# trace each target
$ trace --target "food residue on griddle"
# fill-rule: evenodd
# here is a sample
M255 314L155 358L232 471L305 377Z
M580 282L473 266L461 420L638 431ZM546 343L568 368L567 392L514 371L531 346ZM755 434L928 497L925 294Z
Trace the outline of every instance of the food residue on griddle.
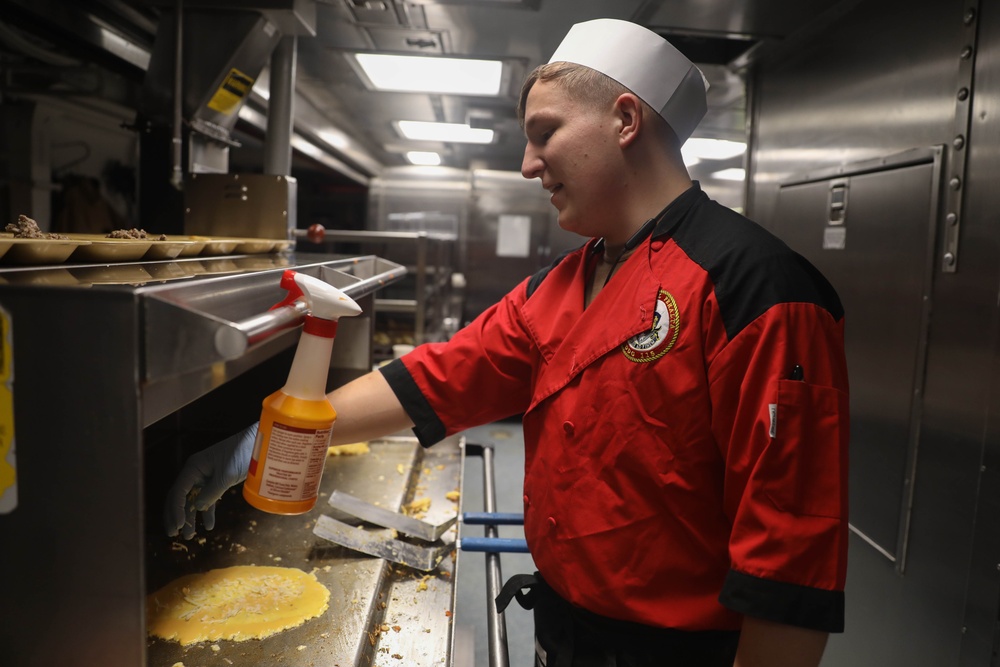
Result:
M352 443L347 444L330 446L328 449L328 455L333 456L358 455L364 454L370 452L369 443L366 441L362 442Z
M407 504L403 505L401 509L403 514L407 516L420 519L424 518L431 505L431 498L426 498L417 499Z
M295 568L281 568L270 566L234 566L183 576L146 597L147 629L151 636L177 641L183 646L203 642L215 642L219 640L242 641L265 638L287 629L295 628L327 611L330 593L315 577Z

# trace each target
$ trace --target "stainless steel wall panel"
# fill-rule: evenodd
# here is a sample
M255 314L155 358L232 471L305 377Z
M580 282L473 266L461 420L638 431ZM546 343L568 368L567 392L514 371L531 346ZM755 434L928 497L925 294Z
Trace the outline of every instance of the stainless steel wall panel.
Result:
M1000 283L1000 244L997 135L998 53L1000 38L996 4L981 3L981 22L975 76L961 234L961 261L957 273L943 273L939 264L934 269L924 387L906 571L902 574L861 539L852 535L847 590L847 631L831 638L823 666L986 665L993 664L998 605L1000 479L991 467L1000 464L995 421L998 347L997 288ZM763 63L753 76L753 129L748 211L765 226L774 225L780 183L790 175L885 156L916 146L946 145L951 154L960 76L960 59L967 33L963 18L967 4L938 0L917 2L865 0L803 49L780 63ZM922 267L895 265L896 242L888 238L870 250L892 273L920 271ZM870 276L848 288L861 293L872 286ZM866 315L847 308L847 327ZM937 244L941 249L944 215L937 220ZM871 305L893 310L897 304L886 298ZM852 390L861 395L868 390L852 377ZM864 354L873 365L879 363L872 348Z
M941 429L950 421L961 425L951 441L969 466L981 466L977 489L971 560L969 566L960 663L964 667L1000 664L997 652L1000 599L1000 399L1000 316L997 299L1000 282L1000 193L996 186L1000 168L1000 25L1000 9L995 2L980 2L978 43L974 81L962 229L960 238L961 258L957 273L941 283L949 287L948 296L956 301L943 313L942 364L950 363L941 392L954 391L956 395L940 405L940 418L934 422Z
M414 216L414 227L404 228L409 231L454 231L458 238L458 255L455 270L464 274L465 283L462 324L472 320L525 278L546 265L563 250L581 245L583 238L560 229L556 221L557 214L538 182L525 180L519 173L487 170L440 170L435 177L421 177L425 172L418 169L401 167L387 171L382 177L373 180L369 198L369 229L401 231L399 216ZM500 220L504 215L528 217L529 240L526 256L500 256L497 245ZM430 219L432 214L440 221L454 220L452 228L424 227L420 217Z
M955 109L953 84L958 73L962 10L958 4L941 0L869 2L862 3L826 32L783 61L767 65L753 80L755 107L751 112L754 150L751 157L752 184L747 208L755 219L766 225L774 212L778 186L793 174L885 156L916 147L952 143L951 128Z
M923 386L935 228L941 179L941 149L908 152L892 158L836 169L833 176L786 184L781 188L775 219L775 231L820 269L836 288L847 313L846 342L851 392L850 496L852 528L882 554L904 570ZM835 216L830 204L832 188L846 193L846 206ZM829 243L831 232L840 243Z
M474 200L467 238L467 260L470 267L477 267L476 271L467 274L468 285L463 320L469 322L495 303L522 280L547 264L551 259L554 233L560 231L555 220L555 211L548 199L548 195L536 180L528 181L517 172L492 172L474 171ZM523 256L499 256L498 251L498 233L502 216L520 216L529 219L529 236L527 254ZM583 243L581 238L576 245Z
M211 236L255 237L273 239L292 239L296 228L297 192L297 180L289 176L257 174L191 174L184 190L185 207L184 232L188 234Z

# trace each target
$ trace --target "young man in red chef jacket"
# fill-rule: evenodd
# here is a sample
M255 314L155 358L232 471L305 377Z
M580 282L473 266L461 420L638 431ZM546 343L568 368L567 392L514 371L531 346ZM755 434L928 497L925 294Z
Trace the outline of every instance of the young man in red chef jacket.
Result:
M538 664L553 666L675 665L816 666L829 633L843 630L847 543L848 384L843 344L843 311L836 293L814 267L756 224L709 199L687 172L679 150L706 112L706 83L700 71L661 37L630 22L602 19L574 25L548 64L531 73L522 90L519 111L527 141L521 173L549 190L561 226L590 240L522 283L446 343L431 343L329 394L339 416L332 444L368 439L410 427L425 447L471 427L522 413L525 442L524 518L527 543L539 573L512 581L502 596L504 604L517 589L535 611ZM214 503L226 488L243 480L254 428L193 456L174 488L167 510L168 531L177 534L187 512L207 511L207 528L214 522ZM188 490L204 486L195 506L184 508Z

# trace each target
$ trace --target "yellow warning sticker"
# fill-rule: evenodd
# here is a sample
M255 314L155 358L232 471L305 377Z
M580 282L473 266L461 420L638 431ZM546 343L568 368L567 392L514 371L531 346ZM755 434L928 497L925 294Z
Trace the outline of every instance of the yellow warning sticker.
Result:
M231 115L237 111L244 98L249 95L253 85L254 79L236 69L232 68L209 102L207 107L226 115Z
M16 473L13 400L13 382L14 378L13 359L13 344L10 314L0 306L0 514L10 513L17 507L17 477Z

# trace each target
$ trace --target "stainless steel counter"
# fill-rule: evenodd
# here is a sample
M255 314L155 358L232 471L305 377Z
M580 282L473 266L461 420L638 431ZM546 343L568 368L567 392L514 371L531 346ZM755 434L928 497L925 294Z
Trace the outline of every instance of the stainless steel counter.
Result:
M208 642L187 647L159 639L148 642L149 667L170 667L178 662L206 667L270 667L274 665L332 667L380 665L404 665L416 667L450 664L454 599L454 557L446 557L434 572L421 572L337 546L313 535L312 528L321 513L349 521L324 502L334 488L393 511L418 498L432 501L425 519L435 524L458 515L458 504L444 497L461 486L462 448L455 438L425 451L414 439L399 437L372 442L366 455L329 457L316 508L303 515L286 517L266 514L246 505L236 488L220 501L217 528L188 541L156 536L150 545L150 592L184 574L237 565L271 565L311 571L331 592L328 611L302 625L262 640ZM455 543L455 526L441 538L447 543Z

